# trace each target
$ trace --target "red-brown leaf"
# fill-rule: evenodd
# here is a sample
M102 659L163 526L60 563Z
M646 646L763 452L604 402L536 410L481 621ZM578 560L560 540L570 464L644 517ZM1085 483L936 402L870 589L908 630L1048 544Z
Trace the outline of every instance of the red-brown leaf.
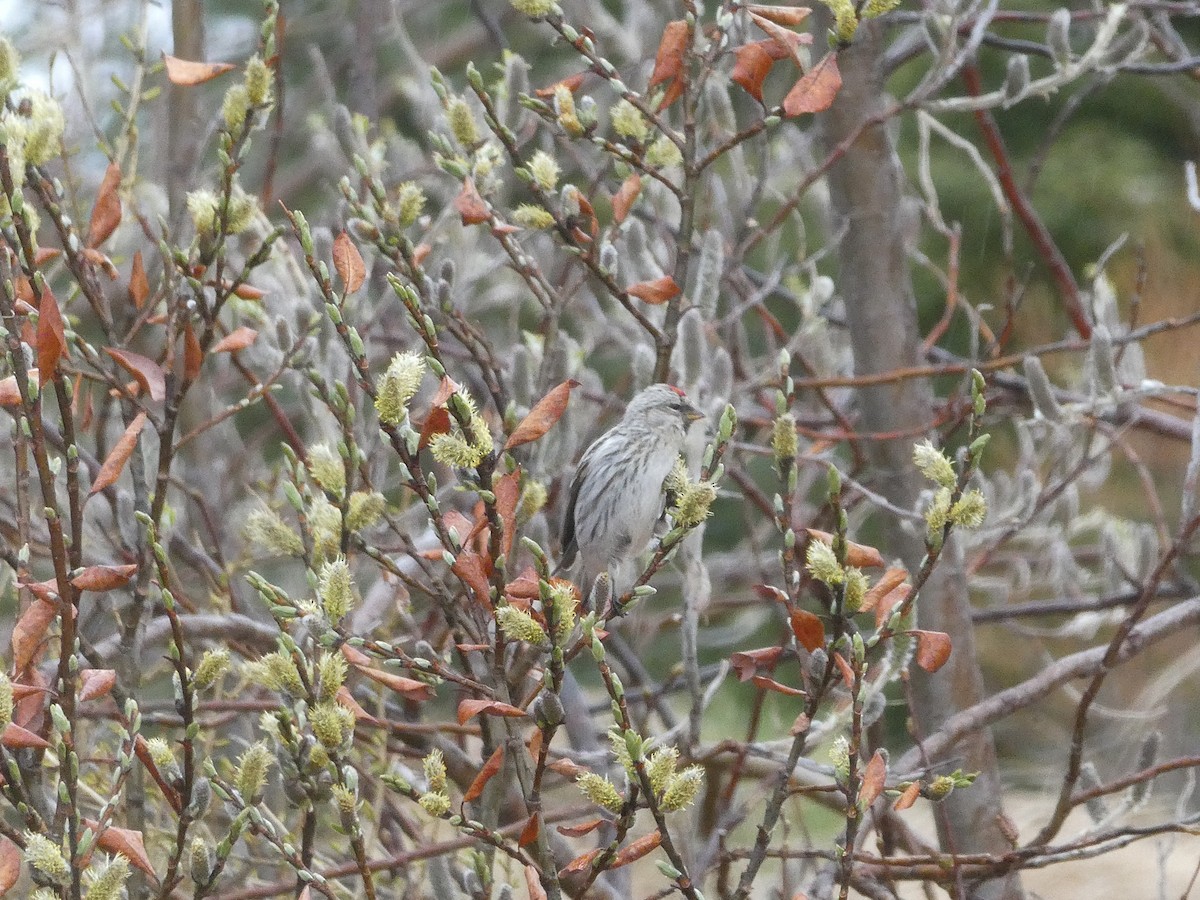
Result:
M435 435L448 433L451 429L451 422L448 410L444 407L439 406L430 410L423 424L419 440L419 449L424 449Z
M864 772L859 793L859 802L863 808L871 805L884 789L887 773L887 764L880 750L876 750L868 764Z
M841 87L842 81L836 58L836 53L830 52L798 80L783 101L784 114L790 117L808 113L820 112L829 108Z
M774 22L768 18L751 13L751 18L759 28L769 35L770 42L774 47L763 47L774 59L791 58L797 65L802 67L802 62L795 49L800 42L797 33Z
M846 564L860 568L881 568L885 566L883 558L877 549L847 540ZM810 528L806 530L810 537L824 543L828 546L832 546L833 537L830 533Z
M490 585L488 580L489 576L489 565L481 555L473 551L464 550L456 557L452 570L461 580L469 586L476 600L483 609L491 609Z
M538 98L546 98L554 96L559 86L564 86L573 93L581 87L585 79L589 76L590 72L586 71L577 73L545 87L537 88L534 93Z
M21 405L22 401L15 375L11 375L0 380L0 407L11 407ZM27 378L31 383L39 381L39 370L35 368L27 370Z
M684 88L684 78L678 77L669 82L666 90L662 98L657 104L656 111L660 112L668 108L682 95Z
M77 699L82 702L100 698L109 694L115 684L116 674L114 670L108 669L83 669L80 673L80 691Z
M888 569L880 578L864 595L860 607L860 611L865 612L874 610L879 602L908 577L908 571L902 567L894 567Z
M558 872L559 878L583 872L589 868L591 864L603 851L602 849L593 849L582 854L571 861L562 869Z
M51 601L37 598L22 614L14 627L11 638L13 653L13 667L15 672L19 673L26 669L36 658L47 630L57 614L56 605Z
M348 688L344 685L338 689L336 697L337 702L344 708L350 710L354 717L356 722L364 722L375 725L379 724L379 719L369 713L356 701Z
M878 601L875 611L875 618L876 628L880 627L887 621L895 607L905 601L913 590L912 586L906 583L902 583L894 588Z
M40 383L44 384L54 376L59 363L68 353L63 321L58 303L52 292L47 285L43 289L39 307L39 316L36 335L39 378Z
M662 834L656 830L634 841L618 852L611 866L612 869L619 868L637 861L661 845L662 841Z
M900 811L911 808L920 794L921 782L912 782L902 793L893 806L893 810Z
M541 818L536 812L529 817L518 838L518 846L525 847L532 845L537 839L540 833L541 827Z
M850 690L854 690L854 673L849 664L840 653L835 652L833 655L833 660L838 668L842 677L845 686Z
M548 895L541 883L540 877L536 868L532 865L526 865L523 870L526 883L529 900L547 900Z
M627 293L653 305L658 305L667 302L680 294L681 290L673 278L668 275L654 280L636 283L627 288Z
M576 825L566 825L558 826L556 830L561 834L568 837L580 837L588 834L605 824L606 820L602 818L596 818Z
M0 837L0 896L5 895L15 884L20 876L22 855L20 850L13 841L6 837Z
M51 746L44 738L10 721L5 727L0 737L0 744L6 747L20 749L32 748L37 749L47 749Z
M244 282L239 284L235 289L233 293L241 299L254 300L260 300L266 296L267 292L264 290Z
M434 688L428 683L373 668L370 664L370 658L356 649L344 644L340 648L344 657L354 668L368 678L411 700L422 701L432 698L435 694Z
M165 380L163 371L157 362L134 352L105 347L104 350L124 369L133 377L152 400L159 401L165 399Z
M89 497L107 488L116 482L136 446L140 433L146 422L147 416L145 412L140 412L130 424L104 461L89 491Z
M182 86L192 86L204 83L235 68L234 64L217 62L200 62L184 60L165 53L163 57L168 79L174 84Z
M777 646L753 650L736 652L730 656L730 663L737 674L739 681L745 682L756 676L760 667L773 672L783 651L782 647Z
M142 833L135 830L120 828L110 825L96 837L96 845L110 853L117 853L125 857L137 868L153 878L157 877L145 851ZM85 819L83 824L94 833L99 825L95 822Z
M798 714L789 730L789 732L793 737L803 733L807 732L811 724L811 720L809 716L803 712Z
M614 222L618 224L622 223L628 215L633 203L639 195L642 187L640 174L634 173L627 177L613 199L612 205Z
M934 673L948 661L952 651L952 644L948 635L942 632L915 630L908 632L917 638L917 645L915 658L918 665L927 672Z
M108 166L99 188L91 216L86 247L97 248L106 241L120 224L122 213L119 191L121 179L121 172L116 162L111 162Z
M96 565L85 568L70 581L78 589L98 592L110 590L126 585L136 572L138 567L135 563L126 565Z
M812 652L819 648L824 646L825 640L824 626L820 618L813 613L800 609L792 609L789 615L790 627L797 640L807 651Z
M549 391L533 408L512 433L505 445L505 450L510 450L521 445L535 441L544 436L563 414L567 406L571 390L580 384L576 381L570 378Z
M184 334L184 370L185 378L189 381L194 381L199 377L203 362L204 354L192 323L188 321L185 325Z
M500 743L492 753L468 788L463 797L463 803L473 802L481 796L487 784L502 769L504 758L504 745Z
M802 697L807 696L805 691L782 683L763 675L755 675L750 679L754 685L760 688L789 696L795 696Z
M234 352L244 350L253 344L257 337L258 330L242 325L213 345L210 352L214 353Z
M141 250L134 252L129 285L129 294L136 308L141 309L150 295L150 288L147 275L145 271Z
M501 520L501 553L510 558L516 530L516 512L520 491L519 483L520 475L519 468L493 481L493 491L496 497L496 507Z
M656 54L655 66L649 82L649 87L653 87L668 80L675 78L681 73L683 66L683 59L688 37L688 27L685 20L670 21L666 26Z
M767 42L753 42L741 46L735 51L736 60L731 79L758 101L763 102L762 86L775 61L762 45Z
M460 213L462 224L467 225L479 224L488 220L490 216L490 209L479 193L473 180L469 178L464 181L462 189L454 202L455 209Z
M346 232L342 230L335 240L333 246L333 261L335 269L342 280L346 295L354 293L361 287L365 280L366 271L364 262L357 248Z
M811 8L770 5L756 5L747 6L752 16L761 17L779 25L793 27L802 23L811 12Z
M457 714L458 724L463 725L468 721L478 715L484 715L515 718L526 718L526 712L512 705L498 701L482 699L465 699L459 703Z
M57 258L63 253L59 248L43 247L39 247L35 252L35 267L40 268L47 262Z

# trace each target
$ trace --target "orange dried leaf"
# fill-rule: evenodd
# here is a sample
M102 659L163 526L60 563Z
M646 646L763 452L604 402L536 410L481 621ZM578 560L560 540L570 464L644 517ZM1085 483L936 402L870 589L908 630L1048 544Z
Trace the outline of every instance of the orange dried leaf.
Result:
M894 588L878 601L875 611L875 620L877 628L882 626L889 618L894 608L905 601L913 591L912 586L906 583L902 583Z
M541 827L541 820L539 814L535 813L529 817L518 838L518 846L525 847L532 845L537 839L540 833Z
M150 288L144 265L141 250L134 252L129 285L129 294L136 308L141 309L150 295Z
M493 481L493 491L496 497L496 507L501 520L501 553L510 558L516 530L516 512L520 491L520 470L519 468Z
M42 385L53 377L61 360L67 356L68 350L62 316L57 300L47 285L43 290L40 303L36 337L39 379Z
M566 408L571 390L580 384L576 380L568 379L549 391L533 408L517 427L507 441L504 449L508 450L539 439L559 420Z
M736 62L730 78L759 102L763 102L762 85L775 62L759 41L740 46L735 52Z
M192 324L189 320L185 325L184 334L184 371L185 377L189 382L194 381L199 377L203 362L204 354Z
M529 900L547 900L548 895L541 883L540 876L536 867L532 865L526 865L523 870L526 883Z
M877 549L847 540L846 564L860 568L882 568L885 564L882 556ZM809 536L824 543L828 546L832 546L833 537L830 533L810 528L806 530Z
M37 656L43 639L51 623L57 615L55 602L38 598L21 615L13 629L11 640L13 655L13 670L18 673L26 669Z
M825 635L823 623L819 617L812 613L801 609L792 609L789 614L790 627L798 642L810 653L823 646L825 642Z
M612 205L614 221L619 224L625 220L634 202L640 193L642 185L640 175L634 173L627 177L613 199Z
M587 71L577 73L552 84L546 87L539 88L534 91L535 95L540 98L546 98L554 96L558 87L562 85L573 93L581 87L584 81L590 73Z
M451 428L451 422L448 410L444 407L436 407L430 411L422 427L419 440L419 449L424 449L435 435L448 433Z
M165 380L163 371L157 362L134 352L105 347L105 352L134 378L145 392L154 400L159 401L165 399Z
M202 84L235 68L234 64L218 62L201 62L184 60L165 53L163 56L167 77L173 84L183 86L192 86Z
M618 852L610 868L615 869L632 863L640 859L662 844L662 834L656 830L634 841Z
M567 826L567 825L558 826L556 830L561 834L568 837L580 837L588 834L605 824L606 820L601 818L596 818L579 824Z
M0 896L5 895L16 883L20 876L21 870L22 853L15 843L6 837L0 837Z
M490 216L490 209L479 193L473 180L469 178L464 181L462 189L454 202L455 209L459 212L462 224L467 225L479 224L488 220Z
M379 720L364 709L355 699L347 687L344 685L338 689L336 696L337 703L352 712L356 722L366 722L370 724L378 724Z
M900 811L911 808L920 794L921 782L912 782L902 793L893 806L893 810Z
M849 664L841 654L834 652L833 659L839 670L845 685L850 690L854 690L854 673Z
M927 672L934 673L948 661L952 651L952 645L951 640L945 632L915 630L908 633L916 637L917 643L915 658L918 665Z
M593 849L577 857L570 862L558 873L560 877L564 877L574 874L583 872L589 868L591 864L603 851L602 849Z
M672 276L664 276L654 280L636 283L627 288L627 293L652 305L659 305L667 302L680 294L681 290Z
M836 53L830 52L798 80L783 101L784 113L789 117L824 111L830 107L842 85L842 81L836 58Z
M502 769L504 758L504 745L500 743L492 753L468 788L463 797L463 803L473 802L481 796L487 784Z
M409 699L420 701L429 699L435 695L434 688L427 683L373 668L370 664L370 657L344 643L340 649L344 658L358 671L372 680Z
M0 380L0 407L12 407L21 405L22 401L15 374ZM36 382L39 377L39 370L35 368L27 370L27 379L31 382Z
M747 7L752 16L760 17L782 26L794 27L802 23L811 14L811 9L806 7L796 7L772 5L751 5Z
M47 262L57 258L63 253L59 248L43 247L39 247L35 252L34 263L36 268L40 268Z
M781 26L768 18L751 13L751 17L755 24L769 36L770 41L774 46L774 52L770 48L764 47L774 58L791 58L799 67L803 64L796 52L796 47L800 41L798 35L789 29ZM776 57L776 52L783 55Z
M864 772L859 793L859 802L864 809L876 800L884 789L887 773L887 764L881 751L876 749Z
M209 352L214 353L234 352L244 350L253 344L257 337L258 331L247 326L241 326L214 344Z
M473 551L464 551L459 554L452 567L452 571L470 588L477 602L485 609L491 609L490 586L488 579L490 564L486 563L484 557Z
M247 283L241 283L234 290L235 295L242 299L253 300L260 300L266 296L267 292L261 289Z
M44 738L10 721L0 735L0 745L11 748L22 749L47 749L51 746Z
M682 95L684 88L684 78L678 77L669 82L666 90L655 111L660 112L668 108Z
M105 242L120 224L122 213L119 191L121 179L121 171L116 162L111 162L108 166L99 188L92 212L88 231L87 248L96 248Z
M361 287L365 280L366 271L364 262L357 248L346 232L342 230L334 241L332 254L334 266L344 286L345 294L355 293Z
M878 582L865 593L861 602L860 611L867 612L875 609L879 602L908 577L908 571L902 567L894 567L888 569L880 578Z
M751 678L752 683L759 688L790 696L795 696L802 697L807 696L805 691L782 683L763 675L756 675Z
M764 668L768 671L773 671L783 651L782 647L777 646L747 651L736 652L730 656L730 664L737 674L739 681L744 682L749 680L755 676L759 668Z
M147 420L146 412L141 412L129 425L102 465L89 491L89 497L109 487L116 482L136 446L139 435Z
M72 584L81 591L85 590L98 592L110 590L126 585L136 572L138 567L135 563L126 565L96 565L85 568L71 580Z
M96 837L96 845L110 853L117 853L127 858L134 866L152 877L157 877L145 851L142 833L135 830L120 828L110 825ZM84 819L84 825L94 833L98 826L96 822Z
M682 71L684 54L688 38L689 30L686 20L675 20L667 23L657 51L654 69L649 82L649 88L678 77Z
M457 716L459 725L463 725L468 721L478 715L484 715L514 718L526 718L526 712L514 706L500 701L480 699L465 699L458 705Z
M116 674L114 670L108 669L83 669L80 673L80 690L78 698L81 702L101 698L110 693L116 681Z

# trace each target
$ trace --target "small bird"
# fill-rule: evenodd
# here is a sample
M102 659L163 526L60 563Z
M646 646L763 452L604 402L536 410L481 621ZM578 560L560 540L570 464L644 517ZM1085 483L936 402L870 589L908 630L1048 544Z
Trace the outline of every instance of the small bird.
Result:
M665 384L654 384L641 391L630 401L621 421L590 445L583 456L574 477L561 533L561 569L572 567L578 556L582 566L578 582L586 599L597 577L606 571L617 582L617 571L647 548L664 507L663 485L683 450L690 424L705 417L678 388Z

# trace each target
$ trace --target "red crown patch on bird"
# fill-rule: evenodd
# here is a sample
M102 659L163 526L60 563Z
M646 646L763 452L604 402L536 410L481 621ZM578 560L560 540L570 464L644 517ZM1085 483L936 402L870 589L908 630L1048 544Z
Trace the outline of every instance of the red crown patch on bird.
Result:
M667 384L666 386L672 391L681 397L686 397L685 393L682 389L678 387L673 385Z

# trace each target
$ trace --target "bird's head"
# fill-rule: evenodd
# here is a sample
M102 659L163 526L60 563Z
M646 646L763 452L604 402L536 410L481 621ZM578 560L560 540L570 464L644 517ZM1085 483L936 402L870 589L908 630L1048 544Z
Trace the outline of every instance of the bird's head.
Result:
M704 414L693 405L679 388L666 384L654 384L641 391L629 402L624 417L624 421L644 424L649 427L685 431L690 424L704 418Z

